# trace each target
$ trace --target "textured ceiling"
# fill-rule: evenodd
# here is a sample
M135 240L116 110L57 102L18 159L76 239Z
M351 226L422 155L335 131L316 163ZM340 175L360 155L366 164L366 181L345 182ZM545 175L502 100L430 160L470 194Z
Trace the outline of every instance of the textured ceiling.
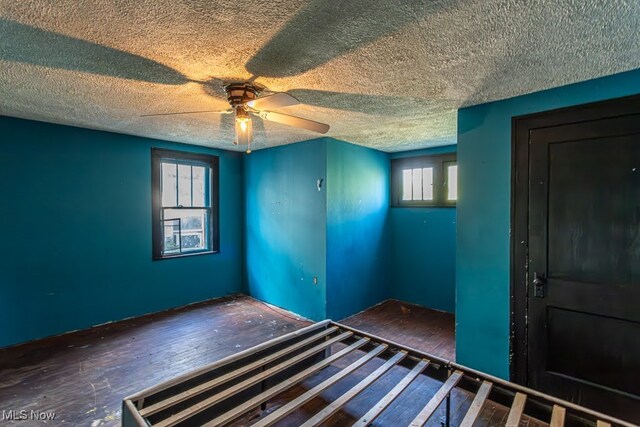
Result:
M198 115L140 118L145 113L228 108L221 89L223 81L251 79L273 91L287 91L306 104L279 110L330 124L330 137L393 152L456 142L456 108L518 95L640 67L640 1L634 0L443 0L439 1L391 0L122 0L118 1L42 0L0 0L0 114L183 142L233 149L232 116ZM256 119L254 126L256 148L310 139L319 135Z

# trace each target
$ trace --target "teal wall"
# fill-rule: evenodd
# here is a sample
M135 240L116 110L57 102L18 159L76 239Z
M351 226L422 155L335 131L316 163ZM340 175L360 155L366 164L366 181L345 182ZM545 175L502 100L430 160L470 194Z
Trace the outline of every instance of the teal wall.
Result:
M391 207L389 215L391 242L392 278L391 282L393 298L431 308L452 313L455 309L455 268L456 246L456 207L423 208ZM391 159L429 155L435 155L456 152L456 145L390 154Z
M326 318L326 193L324 185L319 192L316 183L317 179L326 179L326 143L324 138L305 142L256 151L245 157L246 286L250 295L314 320L320 320ZM314 284L313 277L318 278L318 283Z
M390 274L390 238L387 226L387 221L389 206L389 159L386 153L335 140L329 139L327 143L327 177L326 181L327 199L327 318L341 319L383 301L391 296L389 284Z
M338 319L348 316L388 298L390 294L388 286L389 269L387 221L389 192L389 163L388 154L327 138L319 139L257 151L245 158L246 238L246 287L252 296L315 320L330 318ZM319 192L317 186L317 179L324 180ZM313 283L313 277L318 277L318 284Z
M111 133L4 117L0 117L0 218L2 242L0 246L0 347L124 318L140 315L240 291L242 262L242 159L239 154ZM220 155L220 233L221 253L159 261L151 261L151 147L158 147Z
M640 69L628 72L491 103L462 109L458 112L458 146L459 186L456 273L457 286L456 323L456 358L459 363L505 378L509 377L510 287L510 234L511 118L515 116L640 93Z

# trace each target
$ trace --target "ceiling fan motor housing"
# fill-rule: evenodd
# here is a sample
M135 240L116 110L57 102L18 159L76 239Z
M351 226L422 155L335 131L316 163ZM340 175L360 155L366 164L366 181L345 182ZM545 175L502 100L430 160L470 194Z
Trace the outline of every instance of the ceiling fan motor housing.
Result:
M227 98L229 103L234 109L238 109L240 107L244 108L244 104L257 98L260 92L260 90L255 86L249 83L242 82L240 83L232 83L225 86L225 90L227 94Z

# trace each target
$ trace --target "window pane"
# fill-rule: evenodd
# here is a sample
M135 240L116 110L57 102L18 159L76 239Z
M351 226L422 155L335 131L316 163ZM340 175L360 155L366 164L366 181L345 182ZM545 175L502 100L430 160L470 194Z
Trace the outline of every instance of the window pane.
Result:
M447 168L447 178L448 192L447 199L452 201L457 199L457 165L452 165Z
M163 233L163 243L162 252L167 255L180 253L180 235L179 231L180 221L178 220L166 220L168 221L163 221L163 225L162 229Z
M412 173L411 169L406 169L402 171L403 175L402 184L402 200L412 200Z
M172 236L167 235L167 227L165 227L165 237L164 241L167 242L169 236L171 241L179 242L177 246L181 249L181 253L209 249L207 245L207 232L206 228L208 223L208 209L164 209L164 220L179 220L179 226L172 229Z
M412 200L422 200L422 169L412 169Z
M191 165L182 165L178 164L178 206L188 207L192 207L191 192Z
M201 166L193 166L192 170L193 174L193 206L203 207L209 205L208 201L205 205L205 168Z
M433 168L423 168L422 171L423 200L433 200Z
M172 206L176 206L176 194L177 190L176 183L176 164L162 162L162 185L161 189L162 193L162 205L167 207Z

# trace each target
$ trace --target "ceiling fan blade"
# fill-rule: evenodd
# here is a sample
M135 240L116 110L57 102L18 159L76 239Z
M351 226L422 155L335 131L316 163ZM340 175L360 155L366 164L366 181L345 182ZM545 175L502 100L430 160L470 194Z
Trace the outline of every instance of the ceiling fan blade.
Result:
M173 115L192 114L207 113L224 114L228 114L232 112L232 111L233 110L230 109L226 110L205 110L199 111L177 112L166 113L146 114L140 116L140 117L163 116Z
M274 112L268 111L260 111L259 116L265 120L283 124L294 127L305 129L323 134L327 133L330 128L329 125L314 121L297 117Z
M294 105L298 105L300 103L297 99L290 95L284 92L280 92L253 100L246 103L248 106L257 110L272 109L285 107Z

